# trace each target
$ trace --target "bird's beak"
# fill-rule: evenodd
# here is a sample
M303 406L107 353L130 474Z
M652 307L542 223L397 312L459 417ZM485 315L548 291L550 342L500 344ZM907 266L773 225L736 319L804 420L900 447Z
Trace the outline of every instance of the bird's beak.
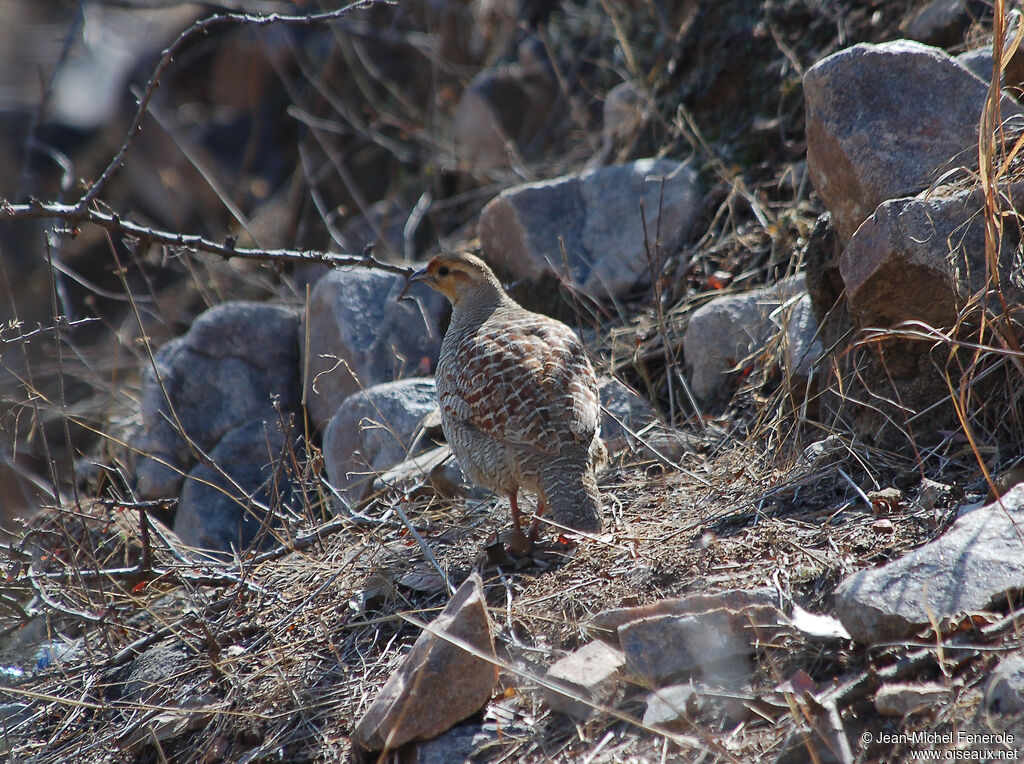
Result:
M413 299L406 294L413 283L429 281L432 278L425 267L414 272L408 276L405 284L401 292L397 298L398 301L407 300Z

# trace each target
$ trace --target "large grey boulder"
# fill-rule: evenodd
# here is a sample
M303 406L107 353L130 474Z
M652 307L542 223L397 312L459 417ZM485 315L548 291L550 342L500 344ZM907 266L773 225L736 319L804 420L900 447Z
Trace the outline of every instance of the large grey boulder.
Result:
M317 281L310 298L307 337L299 338L309 354L305 358L305 384L308 410L318 430L324 428L348 396L377 384L405 377L421 376L431 373L437 362L441 338L440 322L446 303L442 296L424 285L414 284L409 293L417 302L396 301L406 282L401 276L368 269L356 268L332 271Z
M920 629L964 614L997 606L1008 596L1024 591L1024 541L1019 530L1024 526L1024 484L1003 495L1001 503L995 502L962 517L940 538L878 568L859 571L845 579L835 591L836 615L850 634L858 641L870 644L904 639Z
M940 49L903 39L878 45L858 44L834 54L813 65L804 76L808 168L813 184L832 216L841 241L847 242L859 225L885 200L917 194L944 173L961 165L976 166L979 116L987 94L987 84ZM1006 96L1001 103L1003 118L1021 114L1020 108Z
M274 401L286 413L297 410L300 401L299 354L296 336L299 323L298 310L289 307L246 302L228 302L210 309L198 317L186 334L165 344L155 353L156 369L144 367L141 394L142 429L131 445L138 457L135 472L139 497L149 499L177 496L185 475L198 460L189 442L208 454L227 432L254 420L278 421Z
M420 424L438 405L434 380L430 378L414 378L377 385L347 398L332 418L324 434L323 449L325 468L333 486L349 501L358 501L377 475L402 462L408 457ZM433 444L425 441L418 450Z
M679 246L691 225L698 199L697 174L688 164L666 159L642 159L628 164L594 169L583 173L508 188L488 204L480 215L478 231L486 258L497 270L509 272L514 278L538 282L546 276L564 274L562 243L572 280L593 297L621 296L649 277L649 257L655 256L655 246L663 257ZM643 221L646 216L646 237Z

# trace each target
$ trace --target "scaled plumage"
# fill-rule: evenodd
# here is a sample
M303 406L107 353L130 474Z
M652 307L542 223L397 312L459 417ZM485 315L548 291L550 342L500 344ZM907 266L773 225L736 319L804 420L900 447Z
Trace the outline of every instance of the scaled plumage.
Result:
M596 377L586 353L574 332L560 321L525 310L504 292L496 277L481 259L467 253L437 256L409 279L426 283L448 297L453 306L451 323L442 343L436 377L443 431L457 459L472 480L488 489L509 495L514 525L519 526L517 495L520 487L538 494L538 515L547 508L555 522L583 531L598 532L602 526L595 470L606 453L599 437L600 407Z

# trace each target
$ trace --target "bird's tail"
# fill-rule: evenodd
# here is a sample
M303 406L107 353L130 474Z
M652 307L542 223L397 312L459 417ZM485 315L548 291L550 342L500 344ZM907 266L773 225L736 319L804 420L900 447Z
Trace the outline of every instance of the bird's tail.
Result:
M554 460L542 470L540 485L546 503L550 518L560 524L585 532L597 533L602 530L601 505L597 482L593 469L588 466L586 462Z

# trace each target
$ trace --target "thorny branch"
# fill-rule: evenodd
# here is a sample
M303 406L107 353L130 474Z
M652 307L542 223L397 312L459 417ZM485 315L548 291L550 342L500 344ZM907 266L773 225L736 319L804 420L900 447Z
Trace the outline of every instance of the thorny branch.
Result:
M197 22L181 33L175 41L165 49L139 100L135 115L124 142L99 177L74 205L34 200L20 205L0 198L0 218L23 219L55 218L68 224L73 235L79 223L93 224L115 234L131 238L141 244L152 243L193 252L205 252L229 259L234 257L279 263L321 263L336 267L348 266L371 267L407 276L412 269L387 263L376 258L368 251L360 255L342 255L310 250L236 248L233 237L217 242L202 236L170 232L134 223L115 213L99 210L96 203L100 194L121 167L142 129L142 124L153 96L162 76L180 50L192 39L220 25L235 23L262 26L273 24L311 25L335 21L352 12L380 5L395 5L397 0L358 0L340 8L326 12L300 15L228 13L215 15Z

